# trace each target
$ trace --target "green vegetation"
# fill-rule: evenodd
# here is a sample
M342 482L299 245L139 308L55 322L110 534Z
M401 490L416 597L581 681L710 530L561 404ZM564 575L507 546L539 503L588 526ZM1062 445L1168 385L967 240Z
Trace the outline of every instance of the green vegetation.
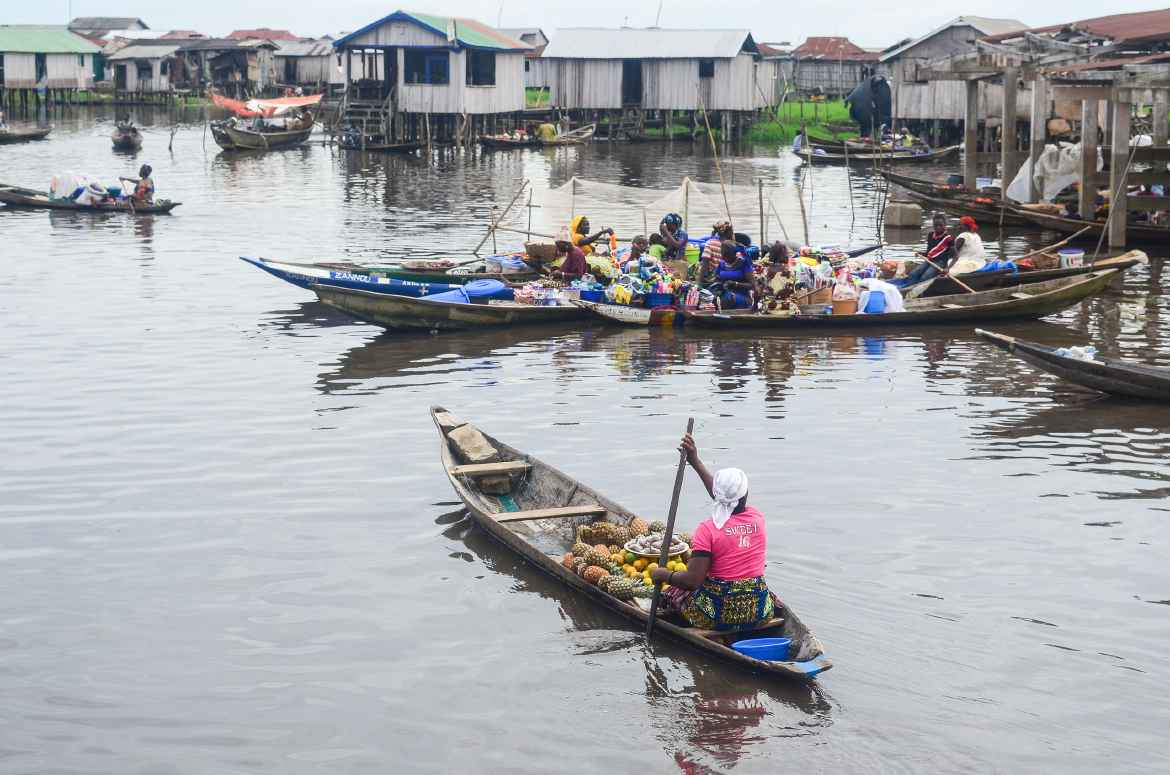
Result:
M549 107L551 97L550 90L544 87L526 87L526 108L545 108Z
M825 140L833 140L856 136L856 132L839 134L829 129L826 124L841 124L848 125L852 123L843 100L829 101L787 101L769 118L753 125L747 134L747 141L755 143L789 143L794 139L803 122L810 137Z

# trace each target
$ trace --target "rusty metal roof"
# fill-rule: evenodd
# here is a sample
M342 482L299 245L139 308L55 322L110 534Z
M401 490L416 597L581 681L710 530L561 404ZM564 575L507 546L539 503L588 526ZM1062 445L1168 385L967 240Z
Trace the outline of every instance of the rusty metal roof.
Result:
M793 57L803 59L823 59L861 61L877 60L878 54L866 50L858 46L845 37L809 37L799 46L791 52Z
M1013 39L1021 36L1024 31L1036 34L1045 34L1082 31L1097 37L1109 39L1115 43L1131 43L1170 40L1170 8L1158 10L1105 16L998 35L987 39L994 42Z

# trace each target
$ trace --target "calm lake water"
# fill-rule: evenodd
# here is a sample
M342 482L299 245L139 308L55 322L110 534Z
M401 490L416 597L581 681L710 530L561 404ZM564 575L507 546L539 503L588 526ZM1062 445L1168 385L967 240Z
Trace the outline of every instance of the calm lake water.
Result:
M321 146L240 158L219 154L197 114L139 113L147 144L135 158L111 151L112 110L60 115L50 142L0 148L4 181L46 188L52 173L74 169L112 177L152 163L160 195L184 202L171 218L0 211L4 247L0 487L0 770L7 773L628 772L907 772L1147 772L1168 770L1170 640L1170 410L1095 398L1003 357L961 326L872 336L734 336L584 326L446 335L394 335L350 320L236 259L241 253L306 260L463 254L482 237L492 203L508 200L523 176L546 189L572 177L662 188L717 179L710 154L683 146L592 147L424 160L340 153ZM442 472L427 407L438 402L652 517L666 511L676 443L689 415L706 460L748 470L753 502L770 517L770 583L824 642L836 667L810 688L763 682L666 643L648 649L625 621L575 599L469 526ZM1050 343L1093 343L1105 353L1170 365L1162 254L1105 294L1061 315L1004 330ZM879 193L868 173L819 168L810 228L818 241L873 242ZM724 162L742 183L795 184L796 160L767 147ZM679 523L690 528L707 514L705 495L692 477L684 490ZM887 255L908 256L922 234L887 234ZM1049 240L1016 234L1003 243L1014 252Z

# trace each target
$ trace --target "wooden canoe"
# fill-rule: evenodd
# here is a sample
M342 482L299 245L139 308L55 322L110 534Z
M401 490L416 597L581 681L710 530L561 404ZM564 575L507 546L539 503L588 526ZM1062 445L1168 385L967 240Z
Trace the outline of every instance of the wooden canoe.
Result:
M112 143L114 149L121 150L132 151L141 149L143 142L143 137L140 131L135 127L129 127L125 128L119 127L114 130L111 136Z
M980 224L987 226L996 226L1001 223L1012 226L1026 226L1031 222L1017 214L1015 206L1011 204L1002 204L995 198L972 194L966 196L954 193L943 196L931 195L908 189L904 195L927 210L941 210L958 216L967 215L973 218Z
M559 134L551 140L539 139L539 144L543 147L553 147L571 145L580 145L589 142L594 136L596 129L596 125L590 124L563 134Z
M817 153L815 149L804 148L792 152L799 158L807 162L811 159L813 163L820 162L845 162L870 163L877 161L916 163L926 163L939 161L958 153L960 146L956 145L940 149L920 152L908 151L873 152L843 153L837 153L829 152Z
M479 144L485 149L498 150L534 148L540 147L540 141L534 137L528 137L521 139L515 139L508 137L503 137L489 136L485 135L478 138Z
M976 328L978 335L1008 353L1043 371L1050 373L1072 383L1116 396L1170 402L1170 368L1152 366L1110 359L1088 361L1058 354L1055 348Z
M395 295L421 297L460 289L463 285L452 283L434 283L405 281L386 277L354 265L334 265L273 261L269 259L240 256L241 260L258 268L273 276L304 289L310 289L313 284L330 285ZM512 288L505 286L498 295L487 297L509 300L513 295Z
M485 434L486 438L500 452L501 461L517 469L511 494L503 497L484 494L477 488L474 474L462 474L445 432L455 421L441 406L430 409L440 436L441 461L450 483L467 508L470 517L477 526L527 562L565 585L565 594L583 597L623 616L644 630L648 614L637 601L623 602L585 581L559 563L563 554L571 547L577 525L603 520L626 526L636 515L592 489L532 456L510 447ZM654 636L678 640L719 662L773 677L806 681L833 667L824 654L823 646L789 607L781 603L770 626L746 633L721 633L699 630L659 616L655 623ZM752 659L729 647L729 642L758 637L789 637L793 661L775 662Z
M644 308L645 307L574 300L572 303L594 315L608 321L631 326L669 326L682 324L685 318L675 307Z
M386 294L319 284L309 286L324 303L353 316L391 329L422 330L455 330L488 326L502 326L546 324L585 318L589 313L571 304L556 306L543 306L501 301L485 303L461 303Z
M8 144L43 140L51 133L52 127L47 128L27 129L8 129L0 130L0 144Z
M222 122L211 122L210 125L215 142L225 150L275 150L299 146L309 138L313 129L312 123L306 128L278 131L257 131L241 128L232 119Z
M482 261L468 267L457 267L447 270L433 270L409 269L396 265L377 267L376 271L390 278L416 282L443 282L461 284L480 279L493 279L508 283L520 283L538 279L541 275L537 272L509 272L505 273L480 271L483 266Z
M420 142L405 142L401 143L370 143L364 146L343 144L339 146L344 150L364 152L405 153L413 153L424 147L425 144Z
M1149 262L1146 254L1140 251L1130 251L1119 256L1102 260L1079 267L1023 271L1001 270L960 274L957 278L974 290L980 291L1017 286L1026 286L1050 280L1084 275L1096 270L1113 269L1128 269L1140 263ZM939 296L960 294L966 292L952 276L938 276L921 283L901 289L906 298L929 298Z
M121 212L133 214L167 214L182 203L159 199L148 205L136 205L132 207L123 200L115 204L102 206L82 205L67 199L52 199L47 192L29 189L0 183L0 203L13 207L86 212Z
M1077 236L1077 240L1094 241L1099 239L1102 230L1107 224L1101 220L1090 221L1047 214L1015 206L1011 212L1030 224L1062 233L1076 233L1087 227L1091 227ZM1153 242L1164 243L1170 242L1170 226L1159 226L1146 224L1126 223L1126 237L1131 241Z
M1114 268L1089 272L1083 275L1040 282L1023 288L1013 287L906 301L904 312L877 314L851 314L839 315L804 313L788 316L758 314L749 310L724 312L686 311L687 323L701 326L730 328L755 327L780 329L839 328L861 329L929 324L970 323L998 320L1035 319L1064 310L1103 290L1112 280L1121 275L1123 270Z

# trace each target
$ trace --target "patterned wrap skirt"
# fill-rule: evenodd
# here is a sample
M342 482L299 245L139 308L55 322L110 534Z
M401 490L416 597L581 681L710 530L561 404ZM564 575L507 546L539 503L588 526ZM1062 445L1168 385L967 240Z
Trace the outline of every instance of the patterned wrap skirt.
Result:
M774 599L768 588L764 576L730 581L707 578L699 589L694 592L671 586L663 594L670 609L682 615L692 626L702 629L728 631L753 628L773 617L775 609Z

